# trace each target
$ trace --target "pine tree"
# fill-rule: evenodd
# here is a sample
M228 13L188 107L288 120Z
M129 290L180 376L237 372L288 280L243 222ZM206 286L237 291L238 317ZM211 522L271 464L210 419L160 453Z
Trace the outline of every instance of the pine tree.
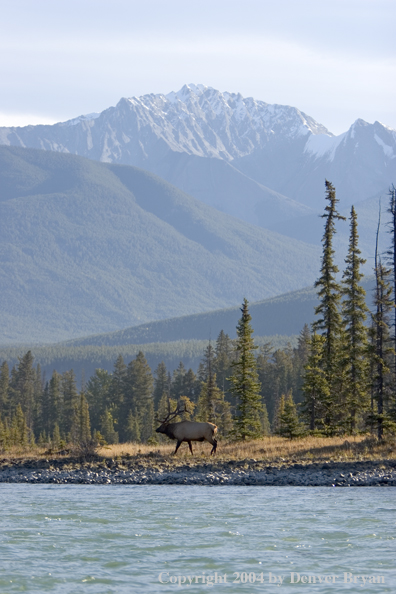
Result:
M44 377L42 373L40 364L37 364L35 371L33 394L32 426L31 427L31 440L34 435L38 437L40 432L42 429L41 425L42 415L41 407L44 388Z
M392 184L389 191L389 202L388 213L392 216L388 224L391 237L391 245L387 252L388 264L391 271L392 293L392 299L394 306L391 325L393 329L393 332L391 337L393 345L393 357L392 373L393 377L392 384L393 387L392 392L393 404L392 417L395 422L396 420L396 306L395 308L396 300L396 187Z
M313 333L311 340L311 346L308 361L305 367L304 380L302 388L304 394L304 398L302 404L302 415L306 420L312 432L319 428L326 432L326 427L323 420L328 417L327 410L332 404L332 400L330 396L330 391L325 372L323 368L322 362L324 350L323 347L325 339L323 336Z
M23 412L27 424L30 430L33 429L34 387L35 389L35 371L33 367L33 356L30 350L21 358L19 358L19 363L16 372L12 377L12 389L14 405L14 409L19 404Z
M285 397L283 393L277 401L275 407L273 427L275 434L282 435L283 426L283 422L282 420L284 415L285 405Z
M79 397L76 385L76 378L73 370L70 370L63 373L61 379L61 386L63 405L62 409L61 430L62 435L73 438L70 434L72 427L78 426L78 411Z
M1 453L5 451L8 447L9 445L9 441L10 437L8 427L7 421L5 418L4 422L0 414L0 451Z
M152 398L150 398L147 403L143 416L141 417L140 428L140 435L142 443L147 443L148 441L152 442L154 437L156 437L154 423L155 423L154 412L154 403Z
M224 394L226 398L229 393L229 382L227 378L231 375L231 365L233 358L233 343L228 334L221 330L216 341L214 364L214 370L216 374L217 385Z
M120 425L120 436L121 440L130 439L131 431L128 421L130 411L134 422L138 428L138 430L133 429L135 435L139 434L139 440L143 439L146 440L151 436L153 429L154 416L153 399L153 379L151 370L143 353L140 350L135 359L131 361L127 368L127 373L125 383L125 387L124 401L122 406L123 416ZM150 432L148 428L147 419L148 414L152 418ZM128 424L125 427L125 418Z
M271 435L271 425L269 419L267 408L264 402L263 401L262 406L263 408L261 416L261 432L263 436L267 436Z
M106 408L100 419L100 432L107 444L113 444L118 443L119 439L118 433L114 430L114 420L112 416L111 411L107 408Z
M358 247L357 218L353 205L351 209L349 250L345 261L346 267L343 276L341 293L344 297L342 304L342 309L344 329L343 358L343 364L346 377L343 393L345 410L344 425L348 427L351 432L355 431L359 414L368 407L368 375L367 346L367 330L365 323L368 311L365 299L365 292L360 283L363 276L360 271L360 266L366 262L360 256L360 251Z
M236 406L237 414L234 420L234 433L236 438L244 440L248 438L256 438L260 436L262 431L260 418L263 409L262 404L254 351L256 347L252 338L253 330L250 323L251 319L248 308L248 302L245 297L241 310L242 315L237 327L236 354L236 361L232 363L233 375L229 378L231 383L231 391L236 400Z
M196 375L190 367L184 377L183 386L183 395L187 397L190 400L195 403L198 397L200 386L200 382L198 381Z
M129 410L126 426L124 430L125 440L131 442L140 443L140 427L138 419L133 415L132 410Z
M232 432L233 426L232 417L229 403L224 399L224 393L218 387L216 383L216 374L210 373L206 382L202 382L201 392L198 399L197 410L195 417L196 421L214 423L218 428L219 436L226 437Z
M342 383L340 362L342 339L342 320L340 312L341 288L336 279L338 268L334 262L333 238L336 231L335 220L347 220L337 212L337 201L334 186L326 179L326 199L329 203L325 208L325 214L321 217L326 219L324 235L322 239L323 251L320 275L314 286L318 289L319 304L315 309L315 315L320 317L313 323L313 330L322 332L325 340L323 346L324 350L322 362L331 397L333 398L333 405L328 408L325 422L330 429L334 429L339 419L340 405L338 397Z
M79 399L78 412L77 439L77 443L83 444L87 444L91 438L90 426L89 407L86 399L83 392L81 390Z
M376 283L373 322L372 328L374 336L372 342L374 349L375 369L373 381L373 398L377 403L377 412L375 416L377 423L377 433L378 439L382 440L384 433L384 429L389 422L386 407L389 394L387 380L390 370L387 364L387 360L392 351L390 341L390 313L394 305L392 298L392 288L390 284L390 277L391 271L382 264L380 256L378 253L378 242L381 217L381 210L379 216L376 239L375 260L375 273Z
M163 361L159 363L154 373L154 389L153 394L154 404L155 408L158 408L158 405L164 393L169 393L170 387L168 380L168 375L166 366Z
M311 338L311 333L308 324L305 324L299 335L298 340L298 345L296 349L294 349L293 356L293 392L296 396L294 401L298 404L302 402L304 398L304 394L302 390L303 383L304 369L308 362L310 352Z
M51 442L53 448L57 450L60 448L61 444L61 437L58 423L55 423L52 435Z
M283 410L280 417L281 423L280 434L287 437L291 440L301 436L303 433L303 428L298 418L297 409L292 396L291 390L284 401Z
M91 424L92 428L99 428L101 421L101 417L107 408L113 415L116 411L116 408L112 400L111 393L112 377L107 370L98 368L95 371L94 375L90 377L86 385L85 397L86 397L89 407Z
M171 388L171 397L177 401L184 393L184 383L186 372L185 366L181 360L177 369L173 373L172 383Z
M122 424L122 418L120 418L122 414L122 409L124 401L126 388L127 376L127 367L122 356L119 355L114 365L114 369L111 378L111 382L109 390L109 398L108 402L110 410L114 410L113 416L117 420L119 425Z
M257 360L257 368L258 376L261 387L261 391L262 401L266 408L270 423L273 424L275 415L276 401L274 387L274 375L273 352L273 346L269 342L261 346Z
M5 360L1 365L0 372L0 416L6 417L9 413L9 368L8 364Z
M48 387L48 408L45 409L46 413L46 418L44 418L47 433L52 434L55 429L56 424L59 431L59 426L62 422L62 417L63 413L62 408L62 376L54 370Z
M28 437L29 431L26 422L25 416L23 412L21 404L18 404L15 413L11 422L12 445L18 445L23 447L27 447L29 441Z

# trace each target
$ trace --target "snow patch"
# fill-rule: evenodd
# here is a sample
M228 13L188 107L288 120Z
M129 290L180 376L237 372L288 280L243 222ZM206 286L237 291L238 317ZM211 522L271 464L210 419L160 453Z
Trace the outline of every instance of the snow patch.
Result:
M312 134L308 139L305 146L304 151L309 153L315 156L315 158L320 158L326 156L328 161L333 161L335 156L336 151L338 147L345 138L347 133L344 133L338 136L330 136L326 134Z
M396 156L392 147L384 143L384 141L376 134L374 134L374 138L378 144L382 147L384 153L387 157L392 159Z

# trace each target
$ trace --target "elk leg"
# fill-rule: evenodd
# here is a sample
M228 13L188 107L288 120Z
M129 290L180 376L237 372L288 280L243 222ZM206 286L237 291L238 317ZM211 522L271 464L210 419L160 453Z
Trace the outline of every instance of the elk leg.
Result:
M179 441L178 439L176 447L174 454L175 455L182 442L183 441Z
M216 453L217 445L217 441L214 437L212 442L213 446L213 447L211 451L211 455Z
M189 448L192 455L193 455L192 444L191 446L191 441L188 441Z

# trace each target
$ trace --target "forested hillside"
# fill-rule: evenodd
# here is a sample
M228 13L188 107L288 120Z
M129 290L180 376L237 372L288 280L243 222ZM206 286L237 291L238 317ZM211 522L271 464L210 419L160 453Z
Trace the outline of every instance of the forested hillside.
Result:
M90 336L66 342L52 348L90 346L109 346L152 343L185 340L207 340L211 337L215 337L222 329L232 337L235 337L235 322L239 314L239 306L220 310L154 322L140 325L115 332ZM317 291L313 287L299 290L261 301L251 303L250 309L254 322L256 340L262 338L276 336L287 338L299 334L305 324L310 324L315 319L314 309L318 302ZM366 292L367 305L372 308L372 304L374 285L374 279L372 275L362 280L362 285Z
M320 258L318 248L245 223L197 201L154 175L132 167L109 165L66 154L11 147L0 147L0 279L2 290L2 307L0 313L1 342L5 344L33 342L48 343L123 328L145 322L236 305L245 295L252 301L280 294L313 283Z

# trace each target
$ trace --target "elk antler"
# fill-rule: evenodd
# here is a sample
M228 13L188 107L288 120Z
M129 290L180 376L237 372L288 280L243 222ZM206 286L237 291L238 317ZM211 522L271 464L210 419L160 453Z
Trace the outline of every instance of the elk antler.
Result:
M170 410L170 402L168 399L168 413L166 417L163 420L157 419L161 424L167 424L176 417L181 414L185 412L188 412L184 404L184 410L180 410L180 402L178 402L176 409L172 413Z

